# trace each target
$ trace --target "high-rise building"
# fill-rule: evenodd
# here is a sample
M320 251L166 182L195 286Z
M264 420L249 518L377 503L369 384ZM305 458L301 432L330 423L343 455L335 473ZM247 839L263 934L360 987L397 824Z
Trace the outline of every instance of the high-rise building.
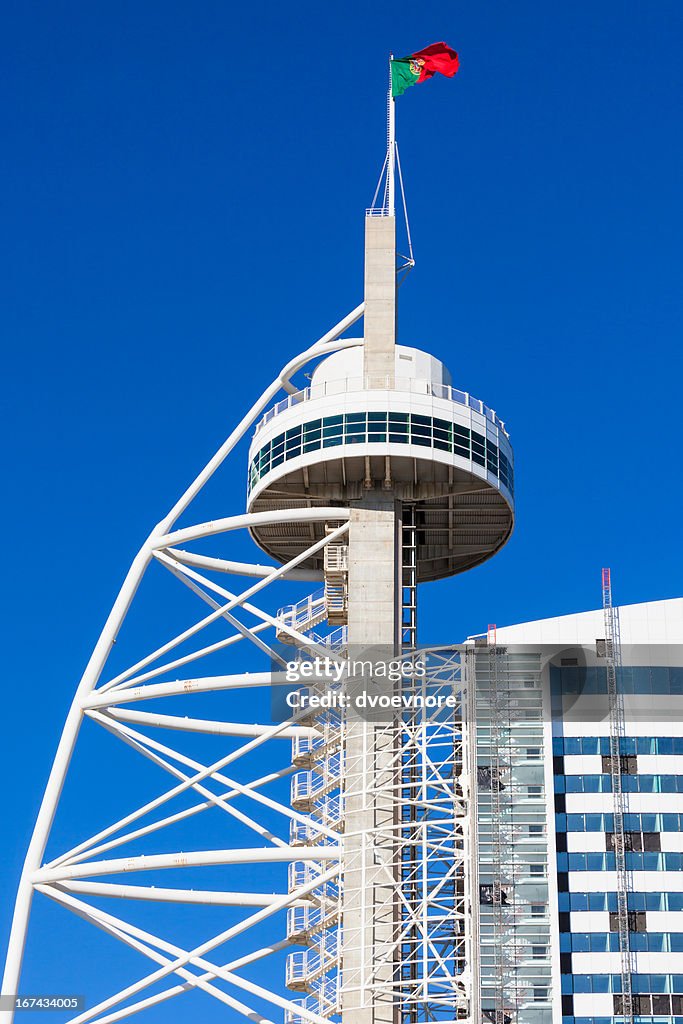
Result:
M513 696L497 725L502 745L501 793L497 826L486 822L487 830L504 829L498 855L505 901L498 909L497 934L507 935L512 954L499 947L503 963L497 966L495 1001L513 1021L552 1020L570 1024L592 1024L634 1020L660 1024L683 1021L683 759L683 599L629 605L610 612L591 611L496 629L494 654L480 653L483 662L495 661L499 684ZM533 693L533 669L543 678L546 707L543 741L535 748L507 738L523 727L525 685ZM616 719L610 712L609 676L611 643L622 708ZM525 958L518 953L530 921L543 914L546 898L550 909L550 931L532 928ZM535 872L539 877L529 913L519 891L526 893ZM479 803L489 812L490 796L484 796L480 779ZM529 811L534 801L543 809L535 822ZM488 842L479 855L483 871L488 855ZM533 778L529 769L536 759L539 771ZM482 965L482 1006L485 992L485 971ZM617 627L610 639L609 617ZM535 1014L529 996L540 1005ZM548 824L548 843L542 836Z

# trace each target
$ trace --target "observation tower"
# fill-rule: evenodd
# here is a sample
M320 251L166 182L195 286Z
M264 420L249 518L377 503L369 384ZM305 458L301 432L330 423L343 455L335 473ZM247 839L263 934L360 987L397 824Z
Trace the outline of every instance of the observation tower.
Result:
M427 680L395 686L455 694L458 705L447 715L415 711L376 721L325 708L272 721L269 689L284 683L285 662L311 653L342 661L355 651L410 656L417 646L417 585L461 573L492 557L509 540L514 520L512 449L503 422L432 354L397 338L397 277L414 263L397 255L395 198L400 170L394 130L394 100L388 95L388 152L375 201L365 215L365 300L327 334L284 367L169 513L155 527L135 558L79 685L65 725L19 883L3 987L5 996L21 993L20 969L34 893L51 900L152 962L146 974L123 981L82 969L88 1004L64 1017L74 1024L120 1020L141 1012L164 1013L166 1002L180 995L192 1020L191 994L201 991L219 1003L225 1018L298 1024L400 1024L483 1020L475 998L477 949L473 822L470 810L471 752L465 731L462 663L452 652L433 655ZM92 805L83 809L77 843L64 850L53 822L84 723L92 735L116 739L160 776L171 775L171 787L143 801L131 790L122 817L109 821ZM142 581L152 572L176 593L179 583L198 608L176 634L149 640L141 651L122 628L143 595ZM196 522L192 504L250 431L246 508L214 507L215 518ZM221 908L202 942L171 940L135 914L156 904ZM229 546L236 531L246 531L271 562L236 560ZM163 621L164 595L156 597L156 625ZM14 1012L5 1006L0 1017L9 1024ZM362 335L346 333L363 319Z

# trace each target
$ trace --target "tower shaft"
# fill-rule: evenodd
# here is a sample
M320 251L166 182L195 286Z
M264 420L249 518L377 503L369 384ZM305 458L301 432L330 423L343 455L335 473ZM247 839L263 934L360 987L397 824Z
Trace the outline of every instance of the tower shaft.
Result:
M342 993L342 1024L396 1024L395 983L397 954L395 947L400 877L395 829L398 823L395 761L398 737L391 719L379 722L359 718L357 714L348 716L346 733L343 928L344 963ZM399 651L401 582L400 503L385 481L384 489L368 489L351 510L349 529L349 657L388 661ZM364 385L368 390L395 388L396 331L396 225L392 200L386 215L365 217ZM393 138L389 138L389 177L393 177Z
M365 222L365 294L364 333L364 375L369 388L393 388L395 375L396 313L396 220L394 216L367 216Z
M343 919L344 968L342 994L342 1019L345 1024L394 1024L395 937L399 879L396 850L396 732L391 719L378 722L349 715L346 739ZM397 649L399 621L400 570L399 519L393 494L378 496L371 493L351 511L349 530L349 658L390 659Z

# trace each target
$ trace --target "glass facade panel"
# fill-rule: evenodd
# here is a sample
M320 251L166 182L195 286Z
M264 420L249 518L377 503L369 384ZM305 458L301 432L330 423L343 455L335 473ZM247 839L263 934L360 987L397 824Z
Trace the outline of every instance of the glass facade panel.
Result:
M494 442L477 432L442 419L423 415L394 412L359 412L341 414L313 420L277 436L261 448L252 460L249 470L248 485L250 491L260 479L286 460L324 448L363 443L380 443L409 444L441 450L473 461L488 470L512 493L514 484L512 466L505 454L498 449Z

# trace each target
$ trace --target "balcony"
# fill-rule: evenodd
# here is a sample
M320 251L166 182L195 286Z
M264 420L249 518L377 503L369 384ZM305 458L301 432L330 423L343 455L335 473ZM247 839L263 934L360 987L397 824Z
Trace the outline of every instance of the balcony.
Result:
M508 437L504 422L497 415L495 411L473 396L450 386L426 380L396 377L392 383L387 378L386 387L392 391L423 395L446 400L466 407L482 415L490 422L494 424ZM362 377L352 377L323 382L317 385L312 385L287 397L267 411L256 426L254 436L275 417L293 407L312 400L366 390L367 380Z

